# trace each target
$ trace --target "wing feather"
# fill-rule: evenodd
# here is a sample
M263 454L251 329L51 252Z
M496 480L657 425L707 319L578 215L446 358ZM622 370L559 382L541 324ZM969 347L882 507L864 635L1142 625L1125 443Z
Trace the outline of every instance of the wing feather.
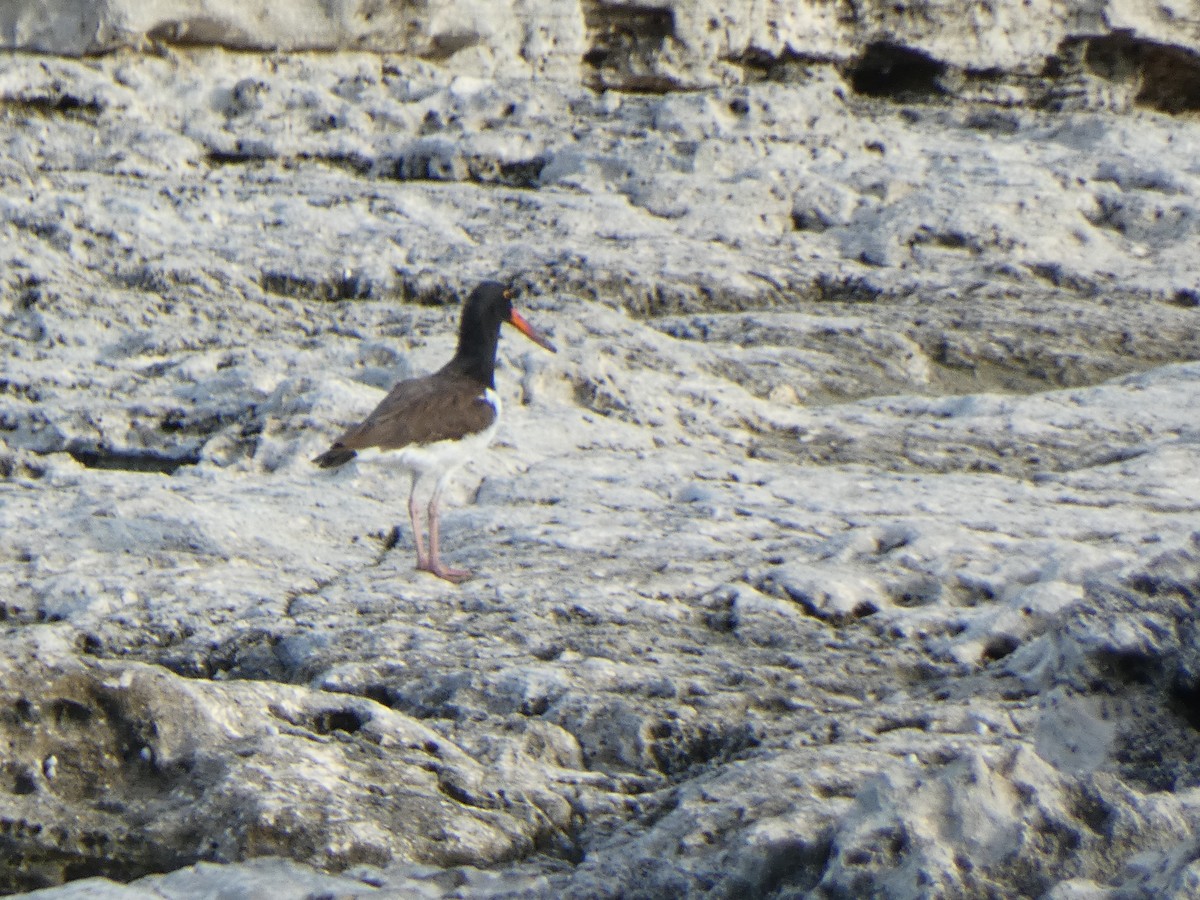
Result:
M399 382L370 414L359 424L351 427L334 443L332 449L361 450L374 447L389 450L459 438L484 430L496 420L496 409L484 395L479 385L468 380L438 375Z

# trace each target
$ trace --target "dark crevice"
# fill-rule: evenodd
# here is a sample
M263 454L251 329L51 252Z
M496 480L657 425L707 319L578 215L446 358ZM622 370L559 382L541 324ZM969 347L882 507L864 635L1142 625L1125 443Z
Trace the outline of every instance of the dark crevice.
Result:
M335 731L340 731L350 735L358 731L369 721L352 708L342 710L328 710L317 715L313 721L313 730L320 734L329 734Z
M1105 678L1123 686L1132 685L1152 685L1160 680L1163 666L1163 659L1148 653L1128 650L1106 650L1093 655L1098 669Z
M1168 702L1170 710L1181 718L1194 730L1200 731L1200 679L1192 678L1181 675L1177 677L1171 686L1168 693Z
M1088 73L1113 82L1137 85L1137 91L1134 100L1136 104L1170 114L1200 111L1200 56L1185 48L1135 38L1131 33L1118 31L1110 35L1087 41L1083 56L1084 67Z
M523 188L534 188L540 185L540 174L547 165L548 159L541 156L536 156L529 159L498 163L499 178L495 182L507 186Z
M804 79L810 66L826 64L828 60L814 56L802 54L786 47L777 53L751 46L738 54L721 57L721 61L741 67L748 81L766 81L793 82Z
M654 769L669 777L676 778L692 773L714 762L727 761L742 752L759 746L761 740L749 723L724 727L720 724L689 725L667 719L657 722L647 730L647 751Z
M879 302L884 300L891 299L892 289L880 285L864 277L856 276L841 276L821 274L813 281L813 299L818 302L854 304Z
M1188 288L1182 288L1175 291L1172 297L1167 302L1173 305L1188 308L1193 308L1200 307L1200 291Z
M1200 111L1200 59L1192 52L1178 48L1149 44L1144 53L1142 85L1135 99L1137 103L1170 114Z
M286 272L265 271L260 274L260 286L264 292L297 299L330 302L363 299L377 299L371 282L360 277L357 273L350 271L338 273L325 278L313 278Z
M464 182L485 185L494 185L522 189L534 189L540 185L540 176L548 161L547 157L539 156L508 161L489 156L463 154L440 145L418 144L393 157L381 159L373 168L378 177L404 181Z
M909 729L920 731L929 731L932 725L930 718L924 715L915 715L898 718L887 718L875 727L875 734L881 735L900 730Z
M260 150L243 150L239 148L231 151L211 150L205 155L205 160L209 165L214 167L228 165L260 164L275 159L273 155L265 154Z
M45 469L27 461L11 455L0 455L0 479L25 478L36 480L42 478L45 474Z
M584 18L586 27L600 31L620 31L644 36L653 40L661 41L675 33L674 10L648 5L640 6L635 4L623 5L611 5L598 2L584 3Z
M73 459L89 469L118 470L142 473L158 473L170 475L182 467L198 464L200 459L199 453L193 452L177 457L146 451L118 451L100 449L96 450L68 450Z
M359 175L367 175L371 170L374 164L372 160L365 156L353 153L342 154L332 153L301 153L294 157L296 163L309 162L327 166L331 168L347 171Z
M446 775L438 773L444 777L439 777L438 784L439 791L450 799L464 806L480 809L493 809L497 805L485 796L479 796Z
M263 147L251 147L243 148L239 146L232 150L211 149L204 155L205 162L212 168L227 166L255 166L270 163L276 163L287 169L294 169L306 163L324 166L362 176L369 174L374 166L374 160L360 154L352 153L300 153L293 155L283 156Z
M990 638L982 650L981 657L983 663L993 662L1005 658L1015 651L1020 645L1020 640L1012 635L1000 634Z
M1187 48L1138 38L1129 30L1118 30L1109 34L1090 38L1072 37L1063 41L1042 67L1041 78L1046 80L1048 92L1044 100L1036 105L1053 110L1104 106L1116 99L1119 105L1131 105L1173 115L1200 112L1200 55ZM1107 85L1097 93L1087 88L1088 82Z
M83 98L67 93L61 89L42 95L22 97L9 97L0 102L0 107L6 111L46 117L57 116L72 118L94 123L104 111L103 105L95 99Z
M619 85L612 85L613 89L618 89L626 93L636 94L661 95L671 93L686 93L689 89L672 76L655 74L628 74L622 76Z
M393 300L397 302L428 307L440 307L459 304L465 301L465 293L460 286L411 275L398 276L396 283L381 283L352 271L336 272L322 278L279 271L267 270L259 275L260 286L265 292L304 301L331 302L362 300Z
M658 61L667 42L674 39L676 22L673 10L649 6L613 6L598 2L584 3L583 13L587 34L588 50L583 54L582 61L591 74L583 80L595 89L612 88L632 92L663 93L680 88L678 79L657 72Z
M479 44L482 36L473 32L464 31L462 32L435 35L429 47L420 54L421 58L435 62L445 61L460 51Z
M834 852L832 828L818 833L806 840L791 838L768 843L762 851L762 863L757 871L758 883L752 887L754 896L798 896L814 890L828 867Z
M847 72L851 85L856 93L865 96L898 100L919 100L942 95L945 91L939 81L948 68L945 64L920 51L885 42L870 44Z

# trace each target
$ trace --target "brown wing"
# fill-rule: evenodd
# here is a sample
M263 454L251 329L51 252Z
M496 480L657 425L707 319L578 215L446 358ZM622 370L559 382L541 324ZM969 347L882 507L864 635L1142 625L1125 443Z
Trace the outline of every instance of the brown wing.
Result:
M484 396L482 387L477 381L448 373L440 372L427 377L399 382L363 422L347 430L332 446L332 450L360 450L368 448L397 449L413 444L417 445L458 438L484 430L495 421L496 410Z

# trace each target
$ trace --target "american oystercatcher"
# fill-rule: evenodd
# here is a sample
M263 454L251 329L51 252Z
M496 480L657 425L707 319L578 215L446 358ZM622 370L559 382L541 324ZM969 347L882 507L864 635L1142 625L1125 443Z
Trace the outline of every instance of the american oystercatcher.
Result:
M495 434L501 412L501 400L495 391L494 372L501 324L509 323L541 347L556 353L555 347L532 327L512 306L512 291L498 282L484 281L472 291L462 310L457 350L451 361L432 375L398 382L377 407L360 423L346 430L327 451L312 461L323 468L338 468L361 454L365 458L380 453L411 474L412 482L408 506L417 554L417 568L457 584L472 576L470 572L445 566L439 556L439 500L452 472L486 448ZM428 503L429 551L424 545L418 496L433 484Z

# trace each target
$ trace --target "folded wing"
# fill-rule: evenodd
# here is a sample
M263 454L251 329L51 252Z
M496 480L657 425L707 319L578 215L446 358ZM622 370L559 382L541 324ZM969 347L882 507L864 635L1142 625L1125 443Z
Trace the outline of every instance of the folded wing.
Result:
M424 445L446 440L455 440L486 429L495 421L497 411L476 383L440 372L432 376L399 382L370 414L360 423L348 429L334 442L329 450L314 460L320 467L331 468L341 465L353 458L358 450L372 448L395 450L411 445Z

